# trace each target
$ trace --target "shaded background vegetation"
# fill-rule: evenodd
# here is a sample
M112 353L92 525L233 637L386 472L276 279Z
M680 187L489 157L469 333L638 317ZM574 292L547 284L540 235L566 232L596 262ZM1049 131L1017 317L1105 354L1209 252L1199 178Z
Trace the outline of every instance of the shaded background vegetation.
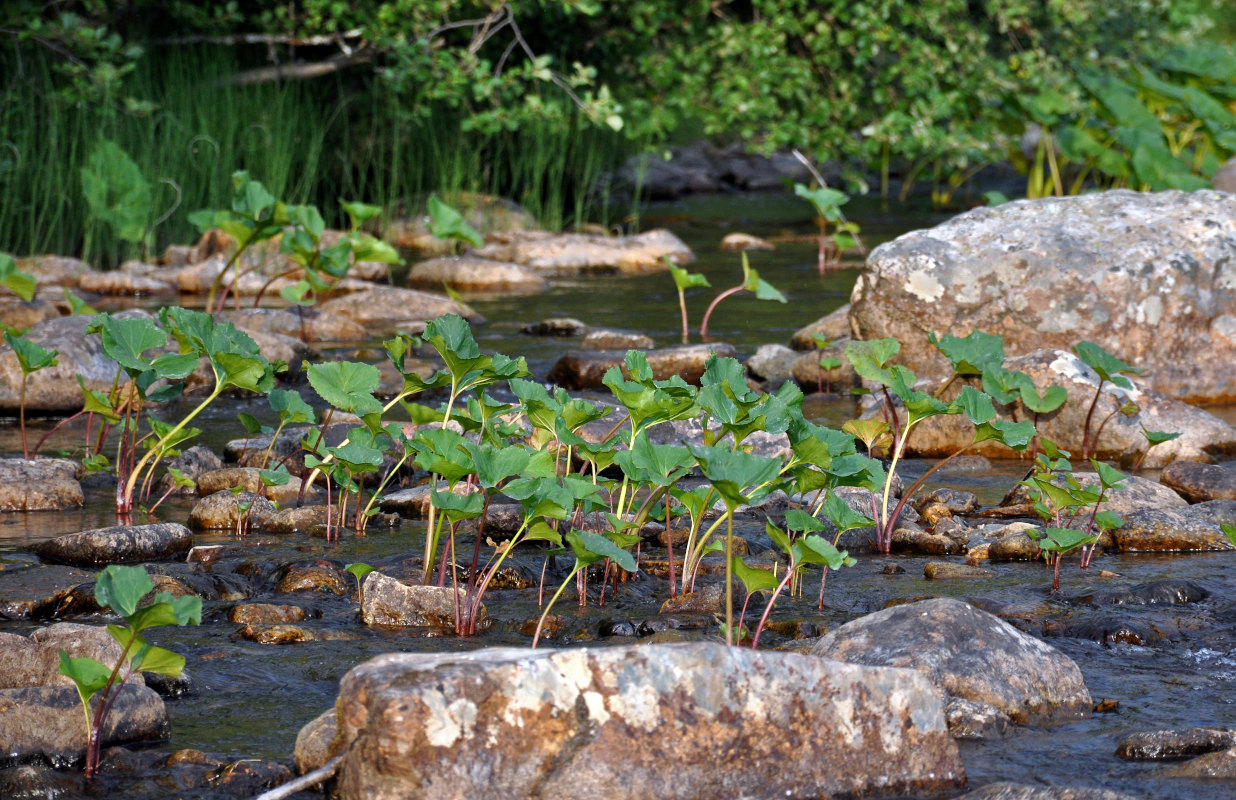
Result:
M1030 195L1107 186L1198 188L1236 151L1236 57L1231 50L1236 19L1222 0L787 0L690 0L450 2L446 0L128 2L16 0L0 10L0 251L76 253L108 233L83 197L82 171L100 140L113 141L132 158L151 189L145 199L146 249L193 238L188 212L227 204L232 170L247 169L283 199L334 209L340 196L380 203L392 214L404 213L426 191L478 190L514 197L553 227L622 216L591 191L598 177L635 151L704 136L765 151L796 146L817 160L839 162L851 190L887 190L890 175L905 186L932 185L940 201L986 166L1010 160L1027 174ZM128 251L119 247L102 258L109 264Z

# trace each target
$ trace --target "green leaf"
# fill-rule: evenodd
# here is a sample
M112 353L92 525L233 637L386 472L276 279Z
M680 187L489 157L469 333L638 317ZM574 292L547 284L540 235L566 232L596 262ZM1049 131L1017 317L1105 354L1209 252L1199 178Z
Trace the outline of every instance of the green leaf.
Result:
M1233 545L1236 546L1236 525L1226 524L1228 523L1220 523L1220 529Z
M260 182L252 180L248 172L241 170L233 173L232 180L234 191L232 203L232 210L236 213L253 220L265 219L272 213L277 200Z
M959 406L971 423L977 426L990 421L996 414L991 397L969 385L965 385L953 403Z
M822 563L833 569L839 569L844 566L853 566L857 561L848 555L848 551L838 550L833 544L822 537L813 534L803 537L802 544L817 555L818 559L805 557L809 555L804 551L804 563Z
M697 287L708 287L711 285L703 274L689 272L685 269L674 265L667 260L666 263L676 286L679 291L684 291L687 289Z
M495 489L504 479L521 474L529 464L532 454L528 449L516 445L502 447L498 447L488 443L475 443L468 441L463 446L471 454L479 484L486 489Z
M366 204L358 201L346 201L341 199L340 203L347 214L352 228L357 229L361 227L364 223L376 217L382 213L382 208L379 206Z
M140 661L135 655L134 660L134 671L151 672L174 677L180 677L186 662L184 657L157 646L147 645L141 651Z
M1022 451L1027 447L1037 432L1034 424L1028 421L1012 422L998 419L994 419L976 427L974 443L996 440L1015 450Z
M1055 528L1049 527L1044 530L1044 538L1037 543L1042 550L1064 554L1084 545L1092 544L1097 540L1095 536L1070 528Z
M211 358L220 386L229 386L259 393L269 391L273 382L273 372L270 364L259 356L244 355L236 352L217 352Z
M1126 363L1093 342L1083 341L1073 347L1073 352L1085 363L1097 372L1103 381L1109 381L1122 388L1128 389L1132 387L1132 383L1121 373L1136 374L1141 374L1143 370Z
M1057 385L1049 386L1040 396L1035 385L1028 375L1019 372L1014 375L1021 401L1026 408L1032 412L1040 414L1050 413L1060 407L1067 399L1068 394L1066 389Z
M949 360L955 374L962 376L979 376L986 369L1000 368L1004 360L1004 349L1002 337L975 330L962 339L948 334L938 340L934 332L928 334L928 340Z
M307 403L303 399L299 392L290 390L278 389L272 389L268 396L268 402L272 410L276 412L280 421L285 424L313 424L316 418L314 409Z
M372 396L380 384L381 374L377 367L368 363L345 361L334 361L309 365L305 371L310 384L320 397L338 410L363 416L382 412L384 406Z
M671 445L656 445L651 443L645 433L637 436L630 449L616 453L613 459L623 470L626 475L638 483L650 483L657 486L668 486L686 474L695 463L695 459L685 447Z
M1121 483L1129 476L1104 462L1092 458L1091 463L1097 474L1104 489L1108 489L1119 488Z
M83 705L88 704L91 698L106 685L110 677L111 669L98 661L90 657L71 658L66 651L60 649L59 654L60 665L59 673L72 679L76 686Z
M789 509L786 513L786 525L787 529L792 531L811 532L823 531L825 527L817 518L806 512L800 509Z
M1109 510L1103 510L1095 514L1094 521L1099 529L1105 531L1115 530L1123 525L1123 521L1121 517L1115 513Z
M873 520L863 514L855 511L840 497L833 492L829 490L822 508L823 513L837 528L839 533L858 528L869 527L874 524Z
M345 565L344 569L355 577L359 585L363 580L365 576L371 572L375 571L373 567L368 564L360 562L353 562Z
M1148 441L1150 447L1176 439L1183 435L1179 432L1171 433L1173 432L1153 431L1148 430L1143 426L1141 426L1144 434Z
M479 517L484 507L484 497L482 493L476 492L461 496L451 492L432 491L430 497L433 506L443 511L452 523L462 520Z
M28 375L44 368L58 364L58 350L48 350L33 342L22 337L16 337L6 329L3 334L5 340L13 350L18 360L23 375Z
M14 259L6 253L0 253L0 286L6 287L25 302L30 302L33 298L37 288L37 284L34 277L18 268Z
M740 579L748 595L756 592L774 590L779 584L779 580L770 570L749 566L739 556L732 556L731 561L731 572Z
M577 560L583 564L590 564L607 558L628 572L633 573L639 571L631 553L621 548L608 538L602 535L580 530L574 529L566 534L565 539L572 549Z
M80 173L83 192L92 216L110 227L118 237L128 242L138 243L144 240L152 205L151 187L132 158L114 142L101 138L92 151Z
M844 353L854 367L859 376L875 383L887 386L893 382L894 374L888 367L889 360L899 352L901 345L896 339L887 338L861 341L852 340L845 345Z
M691 445L689 449L699 462L700 468L731 510L741 504L748 502L753 491L774 481L780 473L781 463L779 459L758 456L741 451L734 451L722 445L704 446Z
M479 248L484 245L484 241L480 234L473 227L468 224L458 212L438 199L434 194L428 200L428 210L431 218L430 229L431 234L437 238L446 240L453 239L465 242Z
M110 608L121 616L127 618L133 615L140 600L153 589L153 583L143 567L118 565L113 564L105 568L97 577L95 589L95 600L101 606Z

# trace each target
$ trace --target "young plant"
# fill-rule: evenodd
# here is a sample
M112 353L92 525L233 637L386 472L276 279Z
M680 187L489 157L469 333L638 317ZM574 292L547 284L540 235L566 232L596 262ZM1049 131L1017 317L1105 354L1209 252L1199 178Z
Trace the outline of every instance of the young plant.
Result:
M845 193L828 187L822 184L813 190L801 183L795 183L794 188L795 194L811 203L816 212L819 231L818 242L818 271L822 275L828 270L840 267L842 255L849 250L861 246L858 236L859 228L857 224L846 219L840 208L850 199ZM831 234L828 229L831 224L833 228Z
M82 704L87 733L85 773L88 779L97 774L106 721L122 686L136 672L151 672L179 678L185 663L184 657L148 643L142 634L147 629L158 626L199 624L201 619L201 599L194 596L175 597L166 591L155 595L152 603L139 607L139 603L154 589L153 583L143 567L110 565L99 574L95 588L95 599L100 607L109 608L123 619L124 625L107 625L107 631L121 647L121 656L110 666L88 657L74 658L60 650L60 673L73 679Z
M1149 450L1161 444L1177 439L1183 434L1179 432L1174 432L1153 431L1147 430L1142 424L1141 428L1148 444L1147 449L1140 454L1131 469L1130 473L1135 476L1148 455Z
M251 247L280 233L282 226L288 223L287 207L281 203L259 182L252 179L247 171L242 170L232 174L233 196L230 210L200 210L189 215L188 220L203 233L218 227L235 239L237 247L212 282L205 306L207 313L221 310L226 296L220 298L217 306L215 301L230 270L234 271L229 286L233 286L241 276L240 257Z
M708 325L712 314L719 303L728 297L744 291L753 293L758 300L773 300L783 303L788 302L782 293L766 281L759 277L758 272L750 267L747 253L744 249L741 253L743 275L743 281L738 285L725 290L716 296L706 310L701 324L700 333L702 338L707 338Z
M822 354L818 361L819 370L817 374L817 393L831 392L831 382L824 382L824 375L836 369L842 365L842 360ZM822 351L833 345L823 334L816 333L812 335L812 340L818 350Z
M670 262L669 258L665 257L664 261L669 269L677 290L682 324L682 343L686 345L689 341L689 332L688 315L685 298L685 291L690 288L701 287L710 287L710 283L703 274L689 272L685 269L677 266Z
M1093 342L1083 341L1073 347L1073 352L1098 374L1099 380L1085 419L1081 452L1081 458L1090 458L1097 452L1100 436L1103 428L1112 417L1123 410L1127 404L1123 404L1108 415L1100 424L1092 439L1091 434L1092 418L1103 390L1104 384L1109 382L1120 388L1128 390L1133 388L1133 383L1124 375L1129 374L1141 374L1143 370L1126 363Z
M533 636L532 647L537 646L547 618L554 605L565 589L578 574L593 564L606 560L610 560L629 573L634 573L639 570L632 554L604 535L577 529L572 529L563 537L575 557L575 563L546 606L539 620Z
M30 460L30 451L28 447L25 414L27 382L29 375L44 368L58 364L58 350L48 350L25 338L15 336L6 329L3 334L5 340L13 350L22 373L22 381L19 399L19 419L23 451L23 458Z
M38 287L34 277L18 268L15 261L10 255L0 252L0 286L8 289L24 301L31 302Z
M440 240L463 244L468 244L478 248L484 245L483 237L470 225L457 210L438 199L436 195L431 195L428 201L427 206L430 217L430 233Z

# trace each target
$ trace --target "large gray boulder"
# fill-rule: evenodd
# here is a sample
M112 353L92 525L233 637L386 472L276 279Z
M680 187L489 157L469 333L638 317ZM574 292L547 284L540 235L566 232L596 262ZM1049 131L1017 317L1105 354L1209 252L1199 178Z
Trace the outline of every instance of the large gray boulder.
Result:
M815 656L860 664L905 667L920 671L950 696L992 706L1016 722L1027 724L1085 717L1091 713L1091 699L1078 666L1063 653L986 612L953 598L937 598L895 606L854 620L822 637L809 651Z
M976 329L1003 336L1010 356L1045 347L1067 349L1080 340L1092 340L1135 366L1146 367L1149 387L1190 402L1232 402L1236 396L1236 311L1236 196L1216 191L1142 193L1122 190L1068 197L1021 201L970 211L931 229L911 232L874 250L852 293L851 324L858 339L894 336L902 342L901 363L921 373L947 371L946 363L925 338L928 332L963 336Z
M691 798L815 796L894 796L941 793L964 785L963 766L944 722L942 695L916 672L836 663L791 653L759 652L707 643L564 650L487 649L465 654L387 654L356 667L343 679L336 707L338 728L330 753L344 755L338 774L339 794L346 799L535 797L611 798L618 786L627 797Z

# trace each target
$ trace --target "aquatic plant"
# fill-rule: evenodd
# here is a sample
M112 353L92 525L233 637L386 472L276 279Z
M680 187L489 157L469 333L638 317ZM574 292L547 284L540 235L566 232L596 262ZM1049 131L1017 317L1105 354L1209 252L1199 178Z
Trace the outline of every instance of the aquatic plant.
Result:
M828 187L817 174L818 185L813 189L799 182L794 185L794 193L810 203L816 212L818 229L818 270L821 275L830 269L840 267L842 255L849 250L861 247L858 224L846 219L840 208L850 199L845 193ZM834 229L829 232L830 224Z
M1073 347L1073 352L1088 366L1095 370L1099 378L1094 395L1088 409L1083 430L1081 453L1083 459L1090 458L1096 453L1102 431L1108 421L1118 413L1136 413L1136 406L1130 406L1128 401L1119 405L1103 419L1091 438L1092 422L1093 416L1105 384L1109 382L1122 389L1129 390L1133 388L1133 383L1124 375L1129 374L1141 374L1144 370L1127 364L1098 345L1089 341L1082 341Z
M72 658L64 650L60 650L60 673L72 679L77 689L83 709L87 734L85 773L88 778L97 774L104 727L121 689L132 675L139 672L151 672L176 677L181 675L185 662L184 657L148 643L142 634L152 627L170 625L182 626L201 623L201 599L191 594L178 598L167 592L158 592L149 604L139 605L155 586L143 567L109 565L97 576L94 594L99 607L108 608L121 617L125 625L107 625L107 633L121 646L121 654L115 663L109 666L89 657Z
M818 360L817 365L819 369L817 373L817 392L831 391L831 382L824 381L824 375L841 366L841 360L831 356L821 355ZM822 351L833 345L823 334L816 333L812 335L812 340L817 350Z
M768 282L759 277L758 272L750 267L746 250L740 253L743 272L743 281L738 285L725 290L718 294L706 309L700 328L700 334L702 338L707 338L708 325L712 314L716 308L724 299L744 291L752 293L758 300L773 300L783 303L787 302L785 296Z
M3 334L5 340L12 349L17 360L22 374L22 379L19 398L19 420L23 452L23 458L30 460L30 452L27 441L25 414L27 383L29 375L42 369L58 364L58 350L47 350L36 343L20 336L15 336L6 329Z
M8 254L0 252L0 286L11 291L25 302L30 302L33 298L37 288L37 283L33 276L19 269L14 259Z
M685 269L673 264L667 256L662 258L669 270L676 287L681 315L682 327L682 343L686 345L689 341L688 313L686 308L685 289L700 287L710 287L710 283L704 275L697 273L690 273Z

